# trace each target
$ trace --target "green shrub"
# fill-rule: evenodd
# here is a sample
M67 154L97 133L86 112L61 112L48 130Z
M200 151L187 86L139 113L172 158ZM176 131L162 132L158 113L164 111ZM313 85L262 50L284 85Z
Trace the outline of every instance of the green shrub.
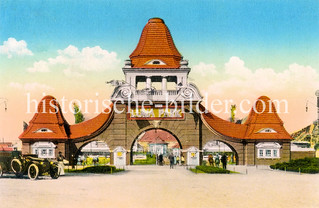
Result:
M156 164L156 158L155 154L152 158L150 155L147 155L147 159L141 160L135 160L134 163L136 165L143 165Z
M271 165L270 168L275 169L290 171L295 172L310 173L319 173L319 158L305 158L303 159L291 160L290 162L276 163L275 165Z
M105 174L109 173L113 173L122 171L124 170L118 169L117 170L115 166L90 166L92 167L87 167L83 169L79 170L65 170L69 172L82 173L105 173Z
M209 166L196 166L196 169L206 173L214 174L218 173L216 174L223 174L227 173L227 174L231 172L228 170L227 170L221 168Z

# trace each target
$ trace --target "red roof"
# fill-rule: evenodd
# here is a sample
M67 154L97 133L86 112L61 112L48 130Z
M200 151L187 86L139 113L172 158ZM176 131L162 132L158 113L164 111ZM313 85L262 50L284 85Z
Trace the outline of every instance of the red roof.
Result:
M3 143L0 143L0 151L13 151L13 146L11 142L7 142Z
M182 57L176 48L169 30L162 19L158 18L151 18L145 26L143 30L138 44L136 48L130 56L132 63L133 68L179 68ZM166 64L164 65L146 65L151 60L160 60Z
M109 121L113 111L109 112L109 109L106 109L105 111L101 113L97 116L89 120L82 122L78 124L72 125L70 127L70 138L73 139L89 136L96 132L106 125L107 125ZM112 108L113 104L111 104L111 109L114 109Z
M278 115L275 107L273 102L269 98L265 96L260 96L257 100L255 104L255 108L256 109L252 108L248 117L245 123L247 126L247 130L245 135L245 139L266 139L270 137L276 139L292 139L288 132L284 129L283 122ZM266 128L272 129L277 133L260 133L258 132Z
M19 137L21 140L28 139L42 140L61 139L74 139L92 135L94 134L104 127L106 127L110 120L113 112L113 107L110 113L108 108L103 112L94 118L83 122L79 124L69 125L64 118L59 104L55 98L51 96L45 96L40 102L38 106L38 111L29 123L29 125L27 128ZM47 131L41 131L41 129L45 129Z
M139 141L142 142L153 142L154 140L154 138L159 138L164 141L167 142L173 142L177 141L175 137L168 132L160 129L156 129L158 130L151 130L147 131Z
M234 138L243 139L292 139L291 137L285 129L282 121L279 117L276 110L274 105L269 98L265 96L260 96L262 97L258 98L254 106L255 106L256 111L252 108L247 120L244 124L237 124L224 120L209 112L207 113L202 113L202 117L205 124L209 129L219 134ZM276 132L270 133L260 133L262 130L267 128L273 129ZM201 107L201 112L205 109L202 105Z
M56 99L52 96L45 96L40 102L38 106L37 111L32 119L29 123L28 128L18 137L21 139L68 139L68 127L69 126L67 122L64 118L59 104ZM39 129L47 129L47 132L43 132Z
M157 138L152 138L149 142L149 144L167 144L167 142L163 139L159 137L155 137Z

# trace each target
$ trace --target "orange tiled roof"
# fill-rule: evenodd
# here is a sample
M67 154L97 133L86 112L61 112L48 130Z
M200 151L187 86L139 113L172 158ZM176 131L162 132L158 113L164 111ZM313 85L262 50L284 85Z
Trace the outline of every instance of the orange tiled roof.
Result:
M255 104L255 108L258 113L255 112L254 108L252 108L247 120L244 124L237 124L224 120L209 112L207 113L202 113L202 117L205 124L209 129L226 136L239 139L292 139L291 137L285 129L282 121L279 117L276 110L274 105L269 98L265 96L260 96L262 97L258 98ZM276 131L276 133L260 133L258 132L266 128L270 128ZM201 107L201 112L205 109L202 105Z
M255 104L255 111L253 107L245 123L247 125L247 129L245 139L266 139L270 137L276 139L292 139L291 137L285 129L283 125L283 122L278 115L275 107L273 102L269 98L265 96L260 96L257 100ZM278 133L259 133L259 131L266 128L270 128L276 131Z
M30 122L28 128L18 137L22 140L27 139L43 140L58 139L75 139L84 137L92 135L98 131L105 126L110 120L113 110L111 105L111 112L108 112L108 109L94 118L83 122L79 124L69 125L64 118L59 104L55 98L51 96L45 96L40 102L38 106L38 112L34 116ZM50 130L46 132L37 131L43 128Z
M222 135L235 138L244 138L246 130L246 125L242 125L233 123L222 119L212 113L208 112L206 113L202 113L202 116L203 119L205 124L209 127L209 129L213 130ZM204 106L200 105L201 109L202 112L205 110Z
M78 124L72 125L70 127L70 139L82 138L83 137L89 136L100 130L103 126L107 125L110 120L111 116L113 112L113 103L111 106L112 111L108 113L109 109L107 109L103 112L101 113L97 116L89 120L82 122Z
M155 130L157 131L153 130L147 131L139 141L142 142L152 142L154 138L159 138L167 142L175 142L176 140L174 136L173 136L169 133L163 130L159 129Z
M179 68L182 57L176 48L169 30L162 19L158 18L151 18L145 26L143 30L138 44L136 48L130 56L132 63L132 68ZM147 61L158 59L164 62L167 65L146 65Z
M56 99L52 96L45 96L40 102L38 106L37 111L32 119L29 123L28 128L18 137L21 139L68 139L68 127L69 126L67 122L64 118L62 114L60 106ZM40 128L45 128L51 131L46 132L37 132Z

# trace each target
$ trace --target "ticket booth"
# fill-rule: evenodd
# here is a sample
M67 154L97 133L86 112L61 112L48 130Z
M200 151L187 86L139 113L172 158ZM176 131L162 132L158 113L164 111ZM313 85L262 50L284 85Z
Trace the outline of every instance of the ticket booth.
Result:
M199 149L193 146L193 147L188 148L187 151L187 166L194 167L199 165L200 160Z
M114 160L114 166L116 166L116 168L124 168L126 165L126 152L127 152L123 147L119 146L117 147L113 150L114 158L113 156Z

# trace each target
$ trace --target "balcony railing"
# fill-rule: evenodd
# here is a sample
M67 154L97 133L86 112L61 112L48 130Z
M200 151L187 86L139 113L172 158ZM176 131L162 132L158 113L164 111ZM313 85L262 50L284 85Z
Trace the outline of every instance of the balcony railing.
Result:
M149 91L143 90L136 90L135 93L137 95L151 95L160 96L164 95L163 91L161 90L153 90ZM179 91L177 90L168 90L166 91L168 95L177 95Z

